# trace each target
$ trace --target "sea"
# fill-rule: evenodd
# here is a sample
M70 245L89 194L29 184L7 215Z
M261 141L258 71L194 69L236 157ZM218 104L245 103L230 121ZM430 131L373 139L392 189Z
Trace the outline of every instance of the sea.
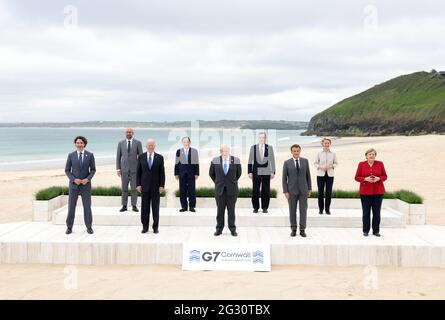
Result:
M97 165L114 164L118 142L125 139L124 128L44 128L2 127L0 131L0 171L19 171L26 170L63 168L68 153L75 150L73 139L79 135L85 136L88 140L87 150L94 153ZM142 141L144 148L146 140L150 138L156 140L156 151L168 159L174 161L174 153L181 145L181 138L188 135L192 141L192 147L199 149L200 159L204 156L212 157L219 154L219 146L224 143L231 147L231 153L243 159L247 157L251 145L256 143L258 133L264 131L268 137L268 142L278 151L288 149L292 144L297 143L303 145L318 141L320 137L312 136L301 136L302 130L261 130L239 129L203 128L135 128L135 138Z

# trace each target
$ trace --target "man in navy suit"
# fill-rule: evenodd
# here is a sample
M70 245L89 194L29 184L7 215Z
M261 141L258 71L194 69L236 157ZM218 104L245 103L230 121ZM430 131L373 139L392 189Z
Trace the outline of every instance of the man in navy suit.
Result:
M148 233L150 214L150 202L151 204L153 219L153 232L157 234L159 231L159 217L160 193L164 192L165 180L165 175L164 160L163 156L154 152L156 143L154 139L148 139L146 145L147 151L138 157L138 162L136 180L137 178L137 191L142 193L141 214L141 221L143 226L142 233Z
M189 137L183 137L182 142L183 148L176 150L174 173L176 180L179 180L179 187L181 207L180 212L185 212L189 208L191 212L195 212L196 203L195 186L195 181L199 176L199 158L198 151L195 149L190 147L191 141Z
M87 139L81 135L73 139L77 150L69 154L67 160L65 168L65 173L69 179L69 189L68 214L66 222L67 226L66 234L71 234L75 216L75 212L79 194L81 196L84 209L84 221L89 234L93 234L92 223L91 198L91 181L96 172L95 159L93 154L85 150L87 143Z

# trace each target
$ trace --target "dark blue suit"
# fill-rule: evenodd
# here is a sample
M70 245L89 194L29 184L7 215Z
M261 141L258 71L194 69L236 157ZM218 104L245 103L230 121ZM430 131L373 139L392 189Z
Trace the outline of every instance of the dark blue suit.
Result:
M72 152L68 156L65 168L65 173L69 179L69 189L68 212L66 223L68 228L72 228L74 223L76 206L79 194L81 196L84 209L84 220L87 228L91 228L92 224L91 197L91 181L94 176L96 171L94 154L84 150L84 152L82 164L79 160L77 151ZM76 185L74 182L75 179L87 179L90 181L85 185Z
M186 158L185 153L183 148L176 150L175 166L174 169L174 175L179 177L179 187L181 207L184 209L196 207L196 193L195 176L199 176L199 161L198 154L197 150L193 148L189 148L188 155ZM186 201L188 196L188 202Z

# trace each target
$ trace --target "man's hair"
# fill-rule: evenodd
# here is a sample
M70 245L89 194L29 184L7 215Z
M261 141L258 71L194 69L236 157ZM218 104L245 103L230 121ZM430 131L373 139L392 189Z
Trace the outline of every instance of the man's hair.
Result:
M293 144L290 148L291 152L293 148L297 148L301 150L301 146L297 144Z
M188 139L189 142L191 142L191 141L190 137L186 136L184 136L183 138L182 136L181 143L184 139Z
M76 141L80 139L81 140L84 142L85 146L87 145L87 139L83 136L78 136L74 139L74 143L78 142Z
M263 135L264 135L265 138L267 138L266 132L262 132L258 133L258 136Z

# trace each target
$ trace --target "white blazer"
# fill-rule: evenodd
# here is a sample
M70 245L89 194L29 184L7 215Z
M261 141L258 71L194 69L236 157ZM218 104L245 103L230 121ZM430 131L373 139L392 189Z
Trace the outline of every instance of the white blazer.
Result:
M327 171L329 177L334 177L334 170L337 167L338 163L337 158L335 153L329 150L330 151L326 152L322 151L317 154L314 164L317 169L317 176L324 176L326 172L322 167L327 166L325 165L330 166L332 165L334 169L330 168Z

